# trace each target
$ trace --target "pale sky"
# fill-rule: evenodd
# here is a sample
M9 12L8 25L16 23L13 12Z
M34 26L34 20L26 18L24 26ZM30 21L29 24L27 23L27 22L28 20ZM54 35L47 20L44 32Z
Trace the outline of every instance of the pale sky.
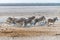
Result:
M60 3L60 0L0 0L0 3Z

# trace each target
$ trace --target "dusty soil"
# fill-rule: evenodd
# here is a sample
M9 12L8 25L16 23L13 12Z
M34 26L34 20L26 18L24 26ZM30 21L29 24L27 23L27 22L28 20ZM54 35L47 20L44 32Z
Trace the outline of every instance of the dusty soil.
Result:
M21 28L15 27L17 28L13 27L15 28L11 27L7 27L9 28L0 28L0 36L9 36L13 37L26 36L34 36L47 35L51 35L51 36L55 35L59 35L60 33L59 29L60 31L60 27L38 27L26 28Z

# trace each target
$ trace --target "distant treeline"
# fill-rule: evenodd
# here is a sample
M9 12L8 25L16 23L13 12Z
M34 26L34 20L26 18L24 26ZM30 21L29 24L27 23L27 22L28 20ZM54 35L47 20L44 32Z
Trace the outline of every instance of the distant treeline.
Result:
M0 3L0 6L60 6L60 3Z

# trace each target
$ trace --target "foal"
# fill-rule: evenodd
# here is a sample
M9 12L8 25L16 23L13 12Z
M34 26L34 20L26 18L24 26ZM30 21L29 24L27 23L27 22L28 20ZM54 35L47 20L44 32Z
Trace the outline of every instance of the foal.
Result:
M48 19L48 25L49 27L49 23L53 23L54 26L55 21L59 19L56 17L52 19Z

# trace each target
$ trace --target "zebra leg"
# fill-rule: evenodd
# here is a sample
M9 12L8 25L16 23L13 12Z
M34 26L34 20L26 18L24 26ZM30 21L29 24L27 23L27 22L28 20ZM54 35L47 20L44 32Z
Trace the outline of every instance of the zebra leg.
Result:
M23 23L21 23L21 26L23 26Z
M34 25L35 26L37 22L35 22Z
M53 22L53 26L54 28L54 24Z
M30 26L32 26L32 22L31 21Z
M24 27L26 27L27 23L24 23Z
M32 22L31 25L34 26L35 26L35 22Z
M48 28L50 25L48 21L48 23Z

